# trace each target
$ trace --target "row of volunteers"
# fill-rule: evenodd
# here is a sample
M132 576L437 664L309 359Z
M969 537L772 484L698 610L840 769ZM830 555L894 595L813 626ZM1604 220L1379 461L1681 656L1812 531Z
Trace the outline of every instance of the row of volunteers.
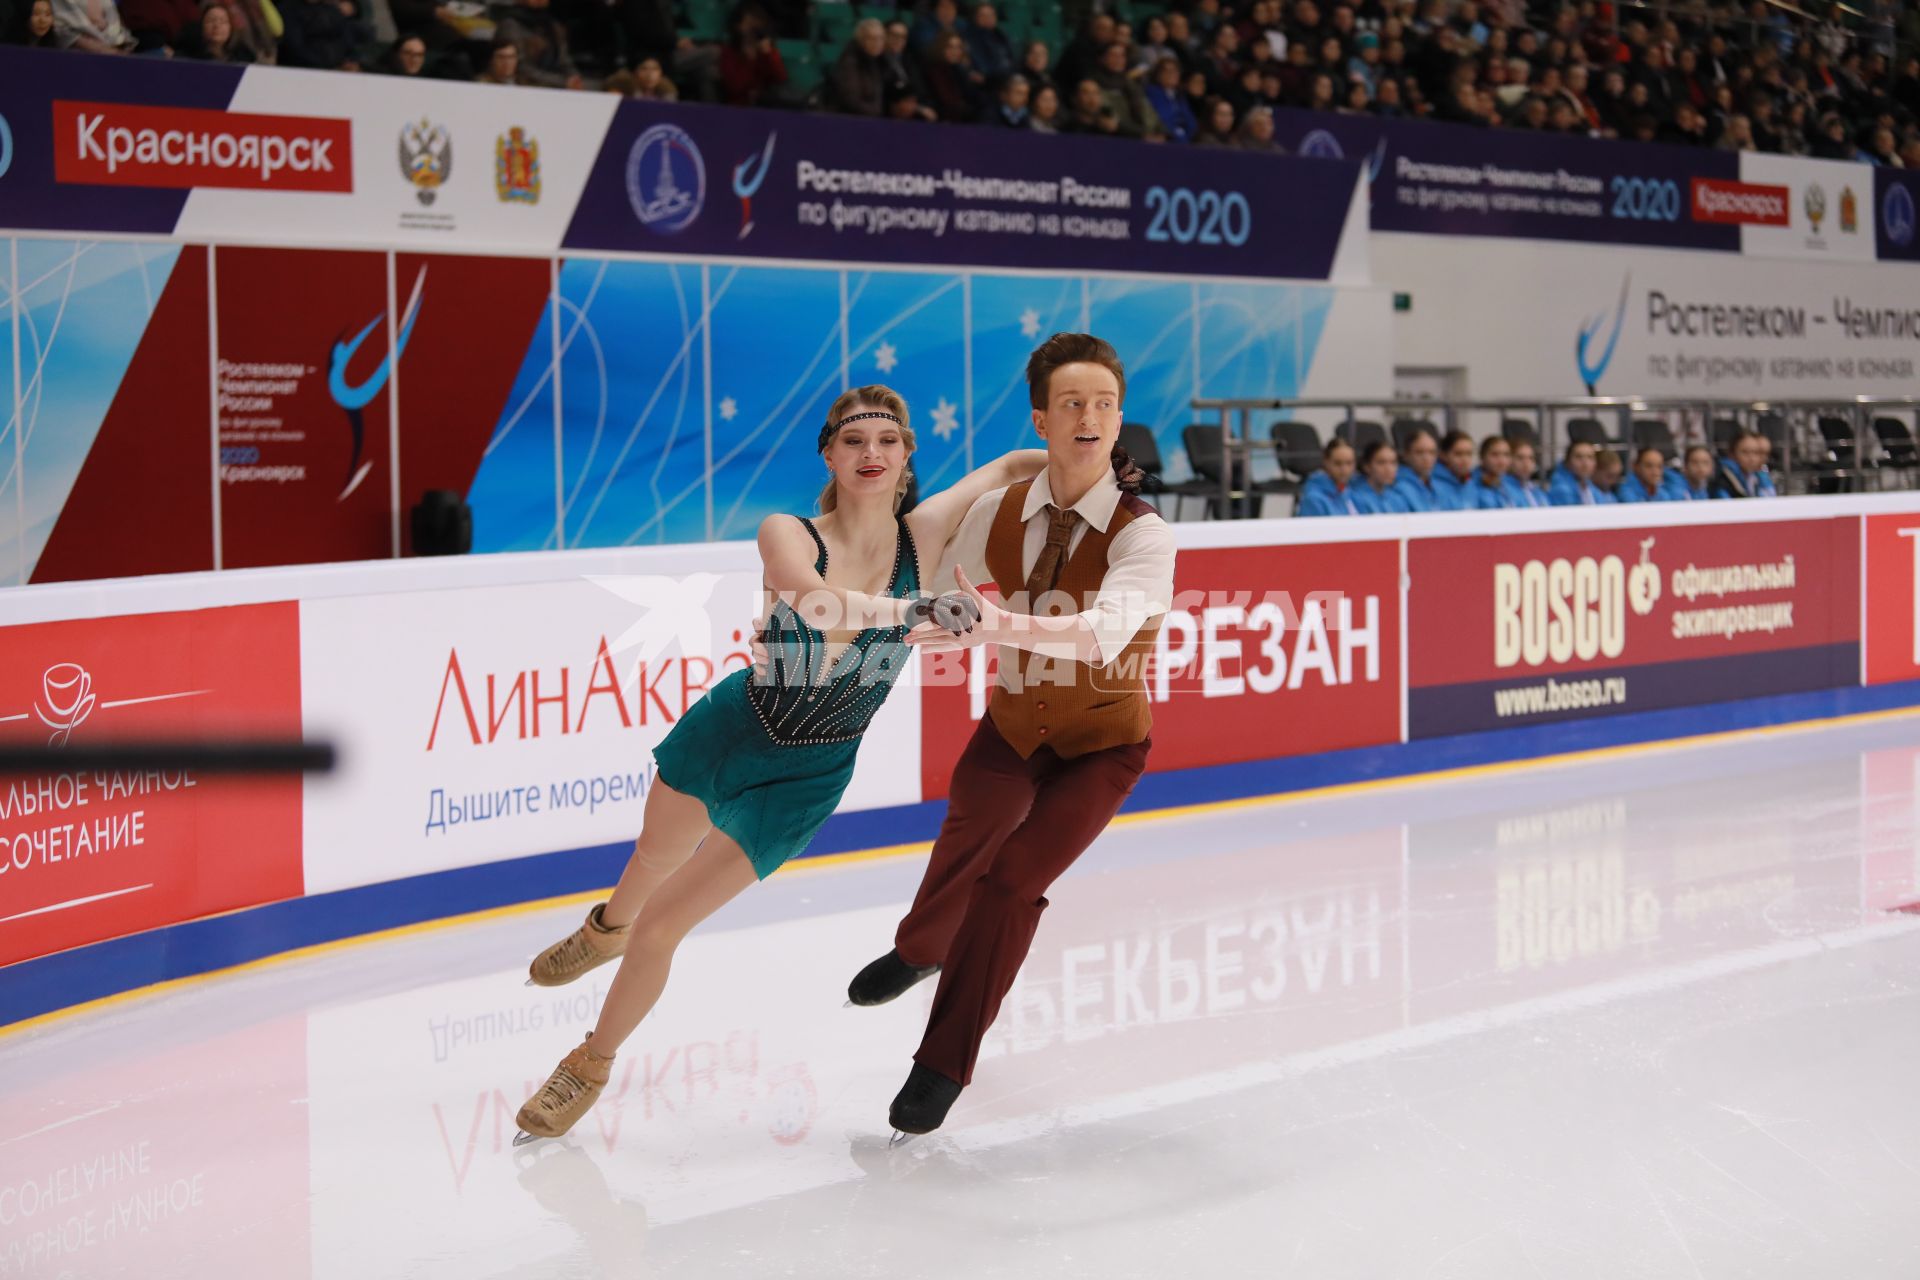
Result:
M1310 516L1380 514L1722 499L1778 496L1768 466L1771 443L1757 431L1738 432L1724 458L1697 444L1671 464L1663 450L1652 446L1636 449L1630 475L1619 454L1584 441L1569 444L1563 462L1543 486L1538 479L1538 457L1534 444L1494 435L1476 444L1465 432L1452 431L1442 440L1423 427L1407 440L1404 459L1387 441L1373 441L1357 454L1350 443L1336 437L1323 448L1322 464L1303 485L1296 514Z

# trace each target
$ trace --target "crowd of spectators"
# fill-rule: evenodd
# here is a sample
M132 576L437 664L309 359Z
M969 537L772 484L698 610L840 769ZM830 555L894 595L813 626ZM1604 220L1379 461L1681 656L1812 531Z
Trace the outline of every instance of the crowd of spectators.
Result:
M1920 8L1895 0L1804 6L1760 0L1689 0L1623 9L1599 0L1178 0L1160 12L1123 0L1073 0L1037 24L1032 0L960 5L954 0L885 0L853 7L814 0L738 0L720 20L717 0L0 0L0 29L11 42L64 48L613 91L628 96L816 109L863 115L1278 152L1271 109L1285 107L1920 166ZM1057 48L1033 34L1072 29ZM812 69L788 66L799 42ZM693 13L714 15L704 39ZM851 39L822 41L852 24Z
M1326 443L1317 466L1302 484L1295 511L1304 516L1379 514L1774 497L1778 495L1770 469L1772 443L1764 433L1743 428L1734 433L1719 454L1701 444L1670 452L1652 444L1636 447L1624 454L1589 441L1573 441L1547 476L1533 440L1493 434L1479 441L1458 430L1443 437L1421 425L1403 437L1404 452L1385 439L1369 440L1359 448L1337 436Z

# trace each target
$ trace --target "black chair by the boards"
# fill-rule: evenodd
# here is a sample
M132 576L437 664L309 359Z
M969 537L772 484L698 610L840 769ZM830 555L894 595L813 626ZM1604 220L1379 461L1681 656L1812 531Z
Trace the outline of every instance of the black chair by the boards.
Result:
M1526 443L1534 447L1537 455L1540 446L1539 435L1535 426L1529 419L1507 418L1501 421L1501 435L1512 445Z
M1659 449L1668 462L1676 461L1678 453L1678 446L1669 424L1664 419L1651 418L1647 419L1636 419L1631 423L1632 441L1636 454L1640 449L1651 447Z
M1898 418L1878 416L1872 419L1872 428L1880 450L1880 466L1891 469L1908 470L1920 465L1920 446L1908 425Z
M1272 479L1255 483L1254 492L1260 495L1290 495L1296 498L1308 477L1322 466L1322 445L1317 429L1310 423L1291 421L1273 423L1270 433L1279 475Z
M1395 419L1391 425L1391 440L1397 452L1404 457L1408 445L1415 436L1423 431L1434 436L1436 442L1444 435L1430 419L1402 417Z
M1196 493L1204 493L1208 499L1208 511L1211 518L1237 518L1252 515L1255 502L1248 486L1244 464L1236 464L1231 495L1232 511L1221 511L1221 488L1224 468L1221 429L1217 424L1190 424L1182 431L1182 441L1196 479L1193 483L1204 485Z
M1142 486L1142 494L1171 496L1175 502L1173 518L1177 519L1183 499L1192 496L1208 497L1217 494L1217 485L1210 486L1201 481L1169 482L1164 479L1164 463L1155 435L1149 426L1139 423L1122 423L1117 441L1147 476Z
M1579 417L1566 420L1567 435L1570 443L1587 443L1599 448L1607 447L1612 442L1612 438L1604 423L1597 419L1589 417Z
M1334 437L1347 441L1357 454L1363 451L1374 441L1387 439L1387 430L1380 422L1356 418L1350 422L1344 421L1334 428Z

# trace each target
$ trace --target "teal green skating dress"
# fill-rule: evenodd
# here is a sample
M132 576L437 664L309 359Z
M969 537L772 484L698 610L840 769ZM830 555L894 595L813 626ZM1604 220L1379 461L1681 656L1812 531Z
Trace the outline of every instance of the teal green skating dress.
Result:
M910 659L905 626L864 629L824 673L827 644L822 632L804 623L785 602L775 602L762 638L770 657L767 675L756 680L750 668L736 671L718 683L686 713L654 751L658 777L675 790L702 800L715 826L740 844L761 879L801 852L837 806L852 775L858 742ZM919 594L917 555L907 524L899 520L895 563L886 595L911 598ZM826 576L828 550L810 520L801 519L819 547L816 571Z

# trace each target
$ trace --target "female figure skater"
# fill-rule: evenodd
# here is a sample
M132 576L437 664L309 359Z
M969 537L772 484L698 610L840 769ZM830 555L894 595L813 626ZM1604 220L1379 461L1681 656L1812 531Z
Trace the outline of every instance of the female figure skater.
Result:
M919 593L963 517L979 496L1038 474L1047 460L1041 449L1009 453L900 517L914 441L905 403L892 389L878 385L852 389L835 400L818 441L829 475L818 520L776 514L762 522L758 537L769 603L764 640L771 662L761 679L745 668L717 683L655 748L656 771L635 850L609 900L592 909L581 927L532 961L529 981L542 987L567 983L607 961L623 956L595 1028L519 1111L517 1143L563 1135L586 1113L609 1079L615 1053L661 996L674 951L693 926L802 850L836 807L850 779L861 736L911 657L904 639L910 626L933 620L959 635L977 616L972 599L956 592L934 600Z

